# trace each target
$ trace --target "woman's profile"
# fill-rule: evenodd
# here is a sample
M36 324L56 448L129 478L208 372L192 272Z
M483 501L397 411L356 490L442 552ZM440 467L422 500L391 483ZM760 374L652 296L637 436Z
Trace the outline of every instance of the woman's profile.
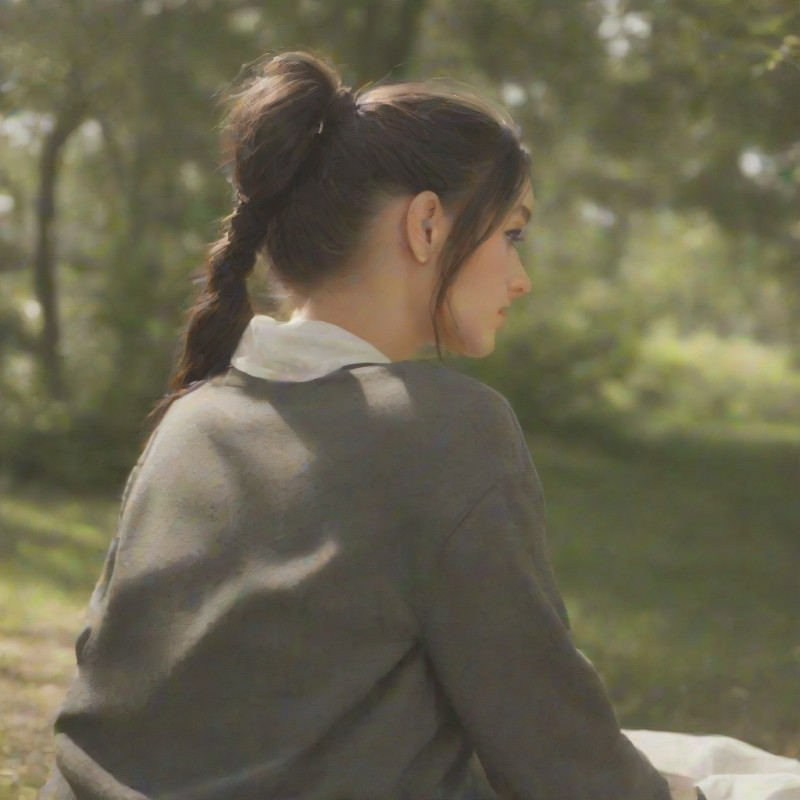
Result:
M78 672L55 722L55 767L42 796L59 800L462 800L493 797L538 800L676 800L701 796L690 780L667 779L622 731L596 671L575 645L547 555L543 491L515 413L501 393L419 353L429 345L479 359L491 354L508 308L533 288L516 249L533 210L529 155L506 111L464 87L434 81L380 85L352 92L326 61L304 52L286 52L265 60L231 99L226 131L237 201L209 255L204 289L189 312L182 354L169 390L151 415L152 432L123 492L118 526L76 646ZM260 253L295 303L291 320L254 313L246 283Z

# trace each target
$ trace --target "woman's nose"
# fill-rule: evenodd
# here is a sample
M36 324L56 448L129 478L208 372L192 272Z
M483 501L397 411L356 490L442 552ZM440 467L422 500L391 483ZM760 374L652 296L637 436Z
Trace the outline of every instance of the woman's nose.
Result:
M511 290L516 295L523 295L528 293L531 291L532 285L531 281L524 268L520 262L518 269L513 278L511 284Z

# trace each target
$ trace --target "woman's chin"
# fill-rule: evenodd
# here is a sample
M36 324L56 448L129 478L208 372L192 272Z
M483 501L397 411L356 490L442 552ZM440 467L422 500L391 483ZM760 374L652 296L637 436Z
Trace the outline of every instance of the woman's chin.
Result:
M487 357L493 353L495 349L495 342L493 338L489 341L486 341L481 347L475 348L472 352L467 354L469 357L478 359Z
M487 357L493 353L496 345L494 336L478 337L463 339L451 342L447 342L446 346L450 350L461 356L476 359Z
M459 330L443 320L440 330L441 344L450 352L460 356L477 359L483 358L493 353L496 346L496 330L483 327L463 325Z

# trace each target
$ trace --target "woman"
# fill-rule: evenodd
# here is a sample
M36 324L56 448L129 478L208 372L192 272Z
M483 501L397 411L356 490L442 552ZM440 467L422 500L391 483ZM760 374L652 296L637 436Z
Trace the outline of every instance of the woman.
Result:
M228 122L238 202L210 256L205 289L190 313L183 355L168 396L154 411L155 428L124 491L118 529L76 645L78 673L55 723L56 768L42 796L53 798L425 800L485 797L613 800L666 800L699 796L689 780L665 779L621 731L596 672L575 647L546 553L542 490L516 417L505 398L487 386L438 364L412 359L427 344L479 358L491 353L508 307L532 288L515 249L532 211L528 155L505 112L467 90L424 83L386 85L353 95L330 66L306 53L284 53L272 59L235 99ZM253 313L245 282L260 251L296 301L296 314L287 325ZM479 761L491 786L480 787Z

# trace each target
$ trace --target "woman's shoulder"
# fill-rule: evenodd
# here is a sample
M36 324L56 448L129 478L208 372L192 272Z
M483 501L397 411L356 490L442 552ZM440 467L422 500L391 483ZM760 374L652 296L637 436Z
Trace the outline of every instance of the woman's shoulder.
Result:
M371 432L384 443L396 438L418 448L429 442L448 445L437 449L452 458L469 455L486 460L497 454L502 461L514 460L518 468L529 456L517 417L506 396L484 382L435 360L406 361L353 365L304 384L267 381L234 371L202 384L172 404L156 432L161 442L156 449L174 452L198 445L198 439L221 440L263 438L267 432L266 419L274 416L281 424L299 426L310 436L325 436L335 439L357 434L368 439ZM279 413L265 417L265 405Z
M495 413L502 417L514 413L508 401L502 393L480 380L445 364L432 360L409 360L393 362L387 364L365 365L352 371L364 382L370 378L381 380L394 379L398 390L408 392L413 399L428 406L431 411L440 410L443 414L452 415L456 412L464 412L472 408L479 413Z
M404 407L411 409L407 417L416 421L450 458L463 458L474 464L479 461L489 465L492 461L499 469L517 471L529 465L530 455L520 423L509 401L501 392L478 379L435 361L402 361L353 371L368 397L390 392L390 404L397 408Z

